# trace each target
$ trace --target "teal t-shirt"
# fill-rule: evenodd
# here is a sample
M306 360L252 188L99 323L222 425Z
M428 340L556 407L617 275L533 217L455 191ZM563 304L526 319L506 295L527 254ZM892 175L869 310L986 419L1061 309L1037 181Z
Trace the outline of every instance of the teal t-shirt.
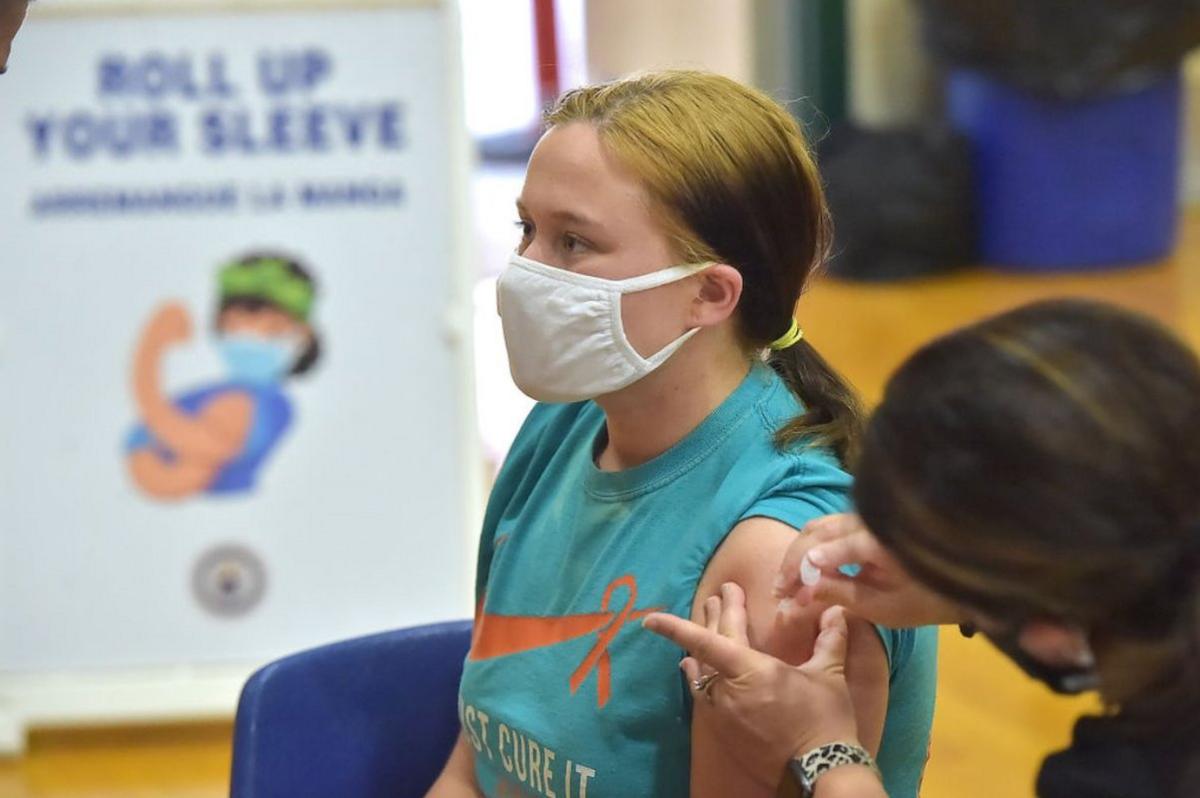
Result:
M800 529L811 518L847 510L850 479L829 452L811 447L779 451L772 442L776 430L802 408L771 368L756 363L740 386L701 424L673 448L643 465L620 472L599 471L593 459L605 429L604 413L592 402L534 407L497 478L489 503L479 549L475 632L460 688L460 717L474 754L478 784L487 796L530 795L557 798L687 797L689 793L691 695L678 667L680 649L640 627L641 616L658 609L688 618L700 576L726 535L743 519L764 515ZM927 754L935 685L936 638L931 630L879 630L890 662L890 697L879 761L890 798L915 797Z

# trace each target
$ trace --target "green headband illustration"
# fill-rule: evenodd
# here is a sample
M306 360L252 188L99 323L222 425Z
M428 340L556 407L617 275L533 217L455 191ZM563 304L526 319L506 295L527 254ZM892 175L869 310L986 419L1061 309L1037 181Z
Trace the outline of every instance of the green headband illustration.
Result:
M286 261L279 259L258 259L230 264L221 269L219 277L221 299L257 299L274 305L298 320L307 322L314 299L314 289L311 283L290 269Z

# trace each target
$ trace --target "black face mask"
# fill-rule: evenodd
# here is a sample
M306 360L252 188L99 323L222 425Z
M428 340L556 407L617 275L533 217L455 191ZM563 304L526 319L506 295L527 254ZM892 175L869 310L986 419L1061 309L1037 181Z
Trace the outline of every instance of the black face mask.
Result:
M1016 625L1010 630L998 635L985 634L989 641L1014 662L1030 677L1045 684L1056 693L1067 695L1073 695L1097 688L1100 682L1099 675L1094 666L1055 666L1040 661L1024 650L1019 644L1021 625Z

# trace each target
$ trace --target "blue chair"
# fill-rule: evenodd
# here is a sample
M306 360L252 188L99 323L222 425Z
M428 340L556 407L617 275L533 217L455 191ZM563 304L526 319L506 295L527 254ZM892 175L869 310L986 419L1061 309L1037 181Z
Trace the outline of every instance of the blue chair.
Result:
M230 798L420 798L429 789L443 766L458 736L457 693L464 659L470 645L471 621L455 621L388 632L344 641L301 652L270 663L252 675L240 693L235 727Z

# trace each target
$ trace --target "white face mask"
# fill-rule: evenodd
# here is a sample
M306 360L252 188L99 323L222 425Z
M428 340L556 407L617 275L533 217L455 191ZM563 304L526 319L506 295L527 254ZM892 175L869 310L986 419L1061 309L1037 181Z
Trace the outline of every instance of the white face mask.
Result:
M644 359L627 340L622 322L620 297L679 281L713 265L705 263L679 265L624 280L610 280L571 272L534 261L514 253L498 282L498 303L513 380L523 393L541 402L564 403L590 399L620 390L656 370L700 329L690 330L649 357Z

